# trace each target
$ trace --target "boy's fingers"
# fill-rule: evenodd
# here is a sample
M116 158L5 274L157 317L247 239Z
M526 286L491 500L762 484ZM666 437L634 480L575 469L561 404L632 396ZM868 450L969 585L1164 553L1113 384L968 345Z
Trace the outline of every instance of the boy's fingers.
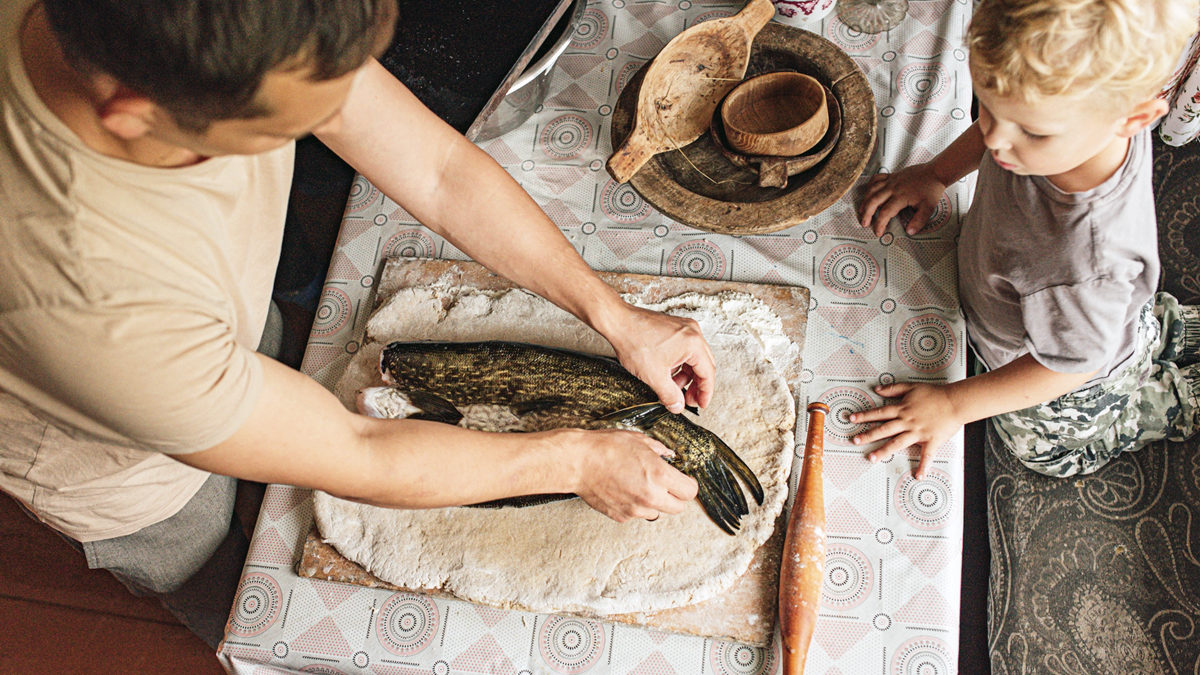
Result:
M920 232L927 224L933 210L923 202L918 207L916 211L906 227L906 232L910 235Z
M897 407L893 405L886 405L854 413L849 416L851 422L858 423L872 422L876 421L893 419L897 417L898 411Z
M894 436L906 430L906 424L902 421L894 419L886 423L857 435L853 439L854 444L863 444Z
M897 452L911 446L916 440L915 435L911 433L905 433L894 437L882 447L869 454L868 457L872 462L881 461L890 457Z
M917 467L913 474L915 478L919 479L924 478L932 462L933 452L932 445L926 444L920 456L919 462Z
M902 382L898 382L892 384L875 386L875 392L881 396L888 398L894 398L902 396L910 391L913 387L912 383Z

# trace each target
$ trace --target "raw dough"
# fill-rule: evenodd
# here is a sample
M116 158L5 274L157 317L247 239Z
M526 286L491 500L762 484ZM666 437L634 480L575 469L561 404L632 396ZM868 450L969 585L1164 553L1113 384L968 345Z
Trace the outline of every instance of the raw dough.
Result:
M541 612L569 612L591 616L650 612L702 602L730 587L746 570L756 549L771 535L787 496L787 477L794 451L795 403L780 372L799 349L782 331L780 320L765 304L744 293L723 293L717 296L685 294L651 307L698 320L718 362L716 392L711 405L700 413L699 423L721 436L755 471L766 492L761 508L746 494L752 509L735 537L722 533L695 501L681 515L617 524L577 499L525 508L401 510L373 507L314 492L315 516L322 537L342 554L385 581L411 590L439 590L476 603ZM367 324L367 339L334 390L351 410L357 389L379 385L378 357L383 345L392 340L514 340L611 355L611 348L596 332L540 297L521 290L490 292L462 290L440 283L430 287L401 289L381 304Z

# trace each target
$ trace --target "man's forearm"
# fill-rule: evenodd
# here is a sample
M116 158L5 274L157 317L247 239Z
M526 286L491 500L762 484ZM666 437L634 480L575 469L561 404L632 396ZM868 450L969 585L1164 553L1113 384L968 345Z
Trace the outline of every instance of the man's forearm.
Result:
M544 297L601 330L622 304L617 294L597 277L569 242L522 188L489 156L435 116L381 66L375 64L365 70L340 115L339 123L318 136L383 192L402 205L422 223L440 234L456 247L491 270Z

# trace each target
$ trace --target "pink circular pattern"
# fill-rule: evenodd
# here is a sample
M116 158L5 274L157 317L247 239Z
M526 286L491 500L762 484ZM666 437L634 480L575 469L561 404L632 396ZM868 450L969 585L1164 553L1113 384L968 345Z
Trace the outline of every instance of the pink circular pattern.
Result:
M826 36L834 43L845 51L851 53L869 51L879 40L881 35L855 31L840 21L828 21L827 25Z
M381 645L391 653L402 656L406 656L419 653L431 644L438 631L439 623L439 614L436 605L427 597L414 594L398 593L389 597L380 608L376 624L376 635Z
M578 114L568 113L557 117L549 121L542 130L539 141L542 148L546 155L555 160L564 160L576 158L587 148L592 139L593 133L592 127L588 120Z
M317 308L312 327L312 336L317 337L327 337L336 333L345 326L351 314L352 303L347 293L336 287L326 287Z
M595 621L557 616L552 616L543 625L539 633L539 643L541 654L546 663L558 673L572 674L585 672L598 663L604 651L605 637L602 625Z
M837 295L848 298L860 298L870 294L874 289L880 277L880 268L875 258L864 248L856 244L844 244L835 247L828 252L820 264L819 271L821 281L826 288Z
M667 257L667 272L668 276L696 278L717 279L722 278L725 272L726 264L725 256L719 248L705 240L694 240L678 245Z
M922 530L939 530L949 523L953 514L953 496L949 474L935 469L928 469L924 478L918 480L909 472L895 485L894 500L897 511L905 521Z
M896 342L897 356L912 369L925 373L935 373L943 370L952 363L957 354L957 341L953 330L947 321L937 314L927 313L911 318L901 326Z
M347 206L347 213L353 213L359 211L374 203L381 193L368 181L360 175L356 177L351 186Z
M839 386L822 393L818 400L827 404L831 410L826 417L825 431L830 439L849 445L854 436L869 429L871 425L849 421L850 414L876 407L875 399L867 392L858 388L847 386Z
M919 63L908 65L900 69L897 78L897 90L916 107L921 108L933 104L942 98L948 89L949 78L944 65L937 63Z
M408 258L431 258L436 256L436 246L432 237L423 230L413 228L401 231L389 238L383 247L382 256L386 258L398 256Z
M609 19L603 12L594 7L588 7L584 12L576 26L570 45L572 49L583 50L591 50L607 37L609 29Z
M893 657L891 671L895 675L946 675L955 672L956 666L948 646L942 641L932 636L921 636L908 640L897 649Z
M279 618L282 602L282 593L278 582L272 577L264 573L254 572L244 576L239 584L233 614L229 621L228 629L231 634L241 637L252 637L263 633Z
M622 184L609 180L602 191L600 203L601 209L612 221L624 224L634 224L642 221L651 213L651 206L628 184Z
M870 561L864 553L856 548L842 543L827 543L824 564L824 580L821 593L821 603L823 607L839 611L849 610L859 605L868 598L873 587L874 571Z
M758 675L775 672L775 651L745 644L715 640L709 646L709 661L714 675Z
M632 61L622 66L615 79L616 88L613 94L615 101L615 96L625 89L629 81L638 70L644 65L645 61Z

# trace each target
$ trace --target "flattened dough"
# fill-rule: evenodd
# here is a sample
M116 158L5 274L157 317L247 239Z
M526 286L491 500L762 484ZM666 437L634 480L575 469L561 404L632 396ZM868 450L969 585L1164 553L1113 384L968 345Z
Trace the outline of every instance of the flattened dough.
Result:
M697 421L723 438L755 471L766 492L761 508L746 494L752 509L735 537L722 533L695 501L681 515L617 524L577 499L525 508L401 510L372 507L314 492L315 517L321 536L343 555L387 582L413 590L437 590L486 605L540 612L568 612L591 616L658 611L705 601L731 586L746 570L756 549L770 536L787 496L787 477L794 449L795 403L780 373L799 348L784 335L778 317L757 299L737 292L714 296L683 294L652 307L698 320L718 363L716 394L710 404ZM439 286L399 290L376 311L367 325L367 339L334 390L351 410L357 389L382 384L377 369L381 347L391 340L516 340L611 356L607 342L583 323L537 296L524 291L482 292Z

